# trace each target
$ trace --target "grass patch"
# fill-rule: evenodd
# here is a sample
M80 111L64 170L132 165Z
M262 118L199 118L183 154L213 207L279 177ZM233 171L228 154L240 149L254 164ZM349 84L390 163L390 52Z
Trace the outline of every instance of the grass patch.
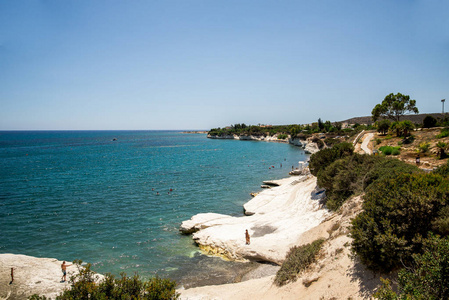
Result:
M286 258L281 267L278 271L275 278L274 283L278 286L282 286L290 282L296 282L297 276L300 272L304 270L311 264L316 261L316 257L319 252L324 241L324 239L319 239L309 244L299 246L295 246L290 249L286 256Z

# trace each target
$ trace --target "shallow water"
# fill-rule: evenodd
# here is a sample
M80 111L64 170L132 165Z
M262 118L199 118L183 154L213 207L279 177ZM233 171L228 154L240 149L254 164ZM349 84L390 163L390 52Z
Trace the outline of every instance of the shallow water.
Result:
M178 230L180 223L197 213L208 212L241 215L243 211L242 205L250 199L250 192L260 191L261 181L286 177L292 166L307 158L300 148L285 144L245 141L207 139L204 134L184 134L172 131L82 131L42 132L0 132L0 252L30 255L40 257L52 257L64 260L80 259L92 263L95 271L102 273L109 272L114 274L138 272L143 278L157 274L174 278L182 282L191 282L196 275L190 271L199 266L207 266L205 274L209 274L209 279L224 276L230 280L222 269L232 269L232 263L220 261L200 255L190 236L182 236Z

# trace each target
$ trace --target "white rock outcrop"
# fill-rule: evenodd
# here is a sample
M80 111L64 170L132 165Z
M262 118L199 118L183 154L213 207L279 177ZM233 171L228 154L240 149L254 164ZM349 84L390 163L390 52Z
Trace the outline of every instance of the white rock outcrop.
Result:
M304 150L306 153L313 154L319 151L320 151L320 150L317 144L312 142L311 143L307 143L305 147L304 146Z
M53 299L62 292L70 287L69 281L61 282L62 273L61 268L62 261L52 258L39 258L30 256L13 254L0 254L0 299L25 299L34 294ZM68 262L72 266L67 267L67 281L73 275L79 272L77 267ZM14 268L14 281L10 284L11 278L11 268ZM103 275L97 274L97 280L102 280Z
M312 176L297 176L276 181L280 186L265 190L261 192L244 206L246 216L234 217L217 214L201 214L193 216L191 220L184 221L181 226L181 232L193 232L193 238L203 251L209 254L222 256L234 260L255 260L272 262L278 264L282 263L289 248L293 246L304 232L317 225L329 215L328 211L320 207L319 201L324 193L316 195L316 178ZM251 245L245 245L245 232L247 228L251 237Z
M289 143L289 141L287 138L283 139L278 139L278 135L276 134L272 136L264 136L244 135L230 135L216 136L208 134L206 138L215 139L230 139L250 141L261 141L274 142L285 143Z

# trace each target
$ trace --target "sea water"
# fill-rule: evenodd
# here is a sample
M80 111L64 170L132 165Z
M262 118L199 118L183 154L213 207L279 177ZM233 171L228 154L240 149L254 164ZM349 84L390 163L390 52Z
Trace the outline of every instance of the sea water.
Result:
M17 132L0 132L0 253L24 254L39 257L49 257L70 261L78 259L91 263L94 270L100 273L136 273L145 278L156 275L167 276L181 281L196 268L204 264L209 265L211 276L220 277L220 268L226 268L228 263L201 255L190 237L179 233L179 224L198 213L212 212L238 216L244 215L242 205L251 199L250 192L260 191L261 181L286 177L293 166L307 158L300 148L288 144L248 141L206 139L206 134L186 134L174 131L21 131Z

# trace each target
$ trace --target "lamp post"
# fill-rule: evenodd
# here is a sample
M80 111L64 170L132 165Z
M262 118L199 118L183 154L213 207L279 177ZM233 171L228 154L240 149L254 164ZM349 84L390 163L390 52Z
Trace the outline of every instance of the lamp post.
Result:
M445 99L443 99L441 100L442 104L442 113L444 116L444 105Z

